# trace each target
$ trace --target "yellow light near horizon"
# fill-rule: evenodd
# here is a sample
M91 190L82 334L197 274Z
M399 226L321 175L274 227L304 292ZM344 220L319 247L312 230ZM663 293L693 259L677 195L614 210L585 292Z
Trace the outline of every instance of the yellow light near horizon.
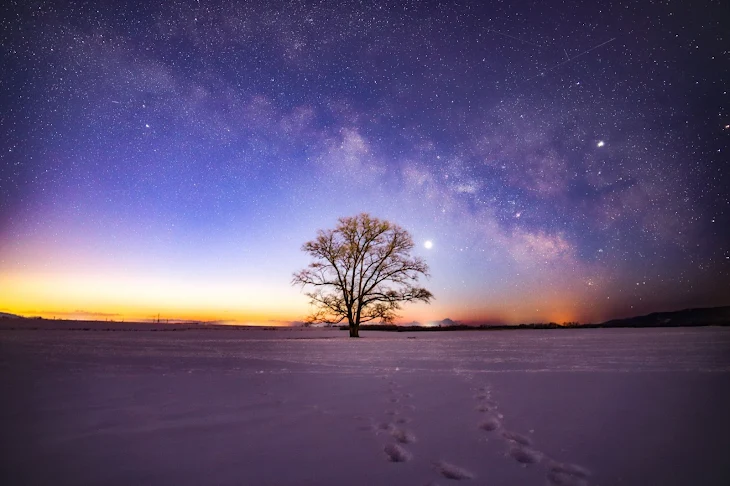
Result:
M204 320L256 321L300 319L306 312L306 300L294 289L282 296L282 289L273 289L261 283L186 281L148 277L56 274L11 274L0 277L0 309L23 315L32 314L50 318L55 314L66 315L84 313L134 318L147 317L161 313L173 318Z

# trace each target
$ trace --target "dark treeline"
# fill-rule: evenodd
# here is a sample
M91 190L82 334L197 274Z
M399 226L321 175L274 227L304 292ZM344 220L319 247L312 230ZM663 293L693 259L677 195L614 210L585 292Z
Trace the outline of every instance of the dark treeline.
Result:
M407 332L416 332L425 331L429 332L448 331L462 331L485 330L489 331L523 329L553 329L569 327L552 322L550 323L535 323L515 325L486 325L478 326L461 324L453 325L427 326L412 325L402 326L391 324L378 324L362 325L361 329L365 330L382 331ZM339 326L339 329L346 330L348 326Z
M546 323L536 323L513 325L470 325L460 324L436 326L422 326L414 325L402 326L383 324L362 325L363 330L370 330L404 332L424 332L479 330L492 331L503 330L544 329L635 328L654 328L718 326L730 326L730 306L709 308L689 309L672 312L663 312L628 318L611 320L601 323L582 324L575 322L571 322L560 324L554 322ZM345 325L339 329L346 329Z

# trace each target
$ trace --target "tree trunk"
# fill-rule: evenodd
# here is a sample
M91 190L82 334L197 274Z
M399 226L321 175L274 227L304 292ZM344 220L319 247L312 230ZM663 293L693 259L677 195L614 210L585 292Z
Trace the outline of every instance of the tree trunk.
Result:
M349 336L352 338L359 338L359 315L357 319L353 316L351 308L348 308L348 314L347 316L349 328Z
M349 336L352 338L359 338L359 325L354 323L350 323L349 330Z

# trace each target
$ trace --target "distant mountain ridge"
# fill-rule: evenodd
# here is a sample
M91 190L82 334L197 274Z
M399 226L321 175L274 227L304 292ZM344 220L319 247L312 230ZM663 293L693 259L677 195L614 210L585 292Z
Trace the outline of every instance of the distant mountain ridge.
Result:
M730 306L722 307L696 308L667 312L658 312L645 315L606 321L602 323L589 323L585 324L573 323L562 324L554 323L534 323L514 325L499 324L470 325L447 319L438 322L436 326L379 324L363 325L363 330L378 330L404 332L409 331L450 331L473 330L508 330L531 329L602 328L690 327L711 326L730 326Z
M730 306L723 307L701 308L684 309L684 310L669 312L657 312L646 315L627 318L610 320L597 325L599 327L604 327L608 328L617 327L676 327L697 326L720 325L730 325Z
M10 313L0 312L0 318L11 319L24 319L24 317Z

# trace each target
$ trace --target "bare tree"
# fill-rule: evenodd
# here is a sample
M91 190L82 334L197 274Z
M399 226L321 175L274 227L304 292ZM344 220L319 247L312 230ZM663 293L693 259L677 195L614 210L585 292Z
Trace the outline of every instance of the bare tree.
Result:
M433 296L427 289L417 286L419 277L428 275L428 266L422 259L411 255L414 245L411 235L404 229L388 221L375 218L365 213L352 217L340 218L336 229L319 230L316 239L303 244L302 250L309 254L314 260L308 267L294 275L292 283L312 288L311 292L306 293L315 309L306 322L339 323L346 319L349 325L350 337L359 337L359 324L377 319L385 323L392 322L403 302L421 301L429 303Z

